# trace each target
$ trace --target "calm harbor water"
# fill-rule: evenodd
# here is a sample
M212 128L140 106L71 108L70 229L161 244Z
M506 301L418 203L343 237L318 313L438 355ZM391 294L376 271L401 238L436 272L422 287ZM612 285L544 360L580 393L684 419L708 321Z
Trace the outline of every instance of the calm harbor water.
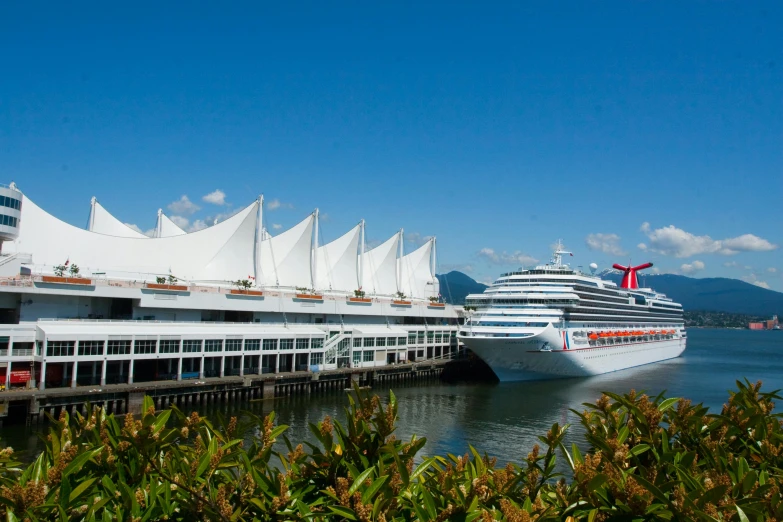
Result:
M582 403L595 401L603 391L626 392L632 389L654 395L665 390L670 397L686 397L718 410L726 400L737 379L763 380L766 390L783 389L783 331L763 331L690 329L688 347L682 358L591 378L521 383L402 386L393 388L399 403L398 438L409 438L413 433L428 438L423 454L464 453L470 444L504 462L521 460L537 441L536 436L544 434L554 422L578 424L578 418L569 409L583 410ZM225 415L237 414L246 409L263 415L274 409L277 413L277 422L289 425L288 437L293 441L314 440L306 426L328 415L339 420L343 418L347 400L344 394L282 398L272 401L240 404L202 412L208 415L219 411ZM0 432L0 444L33 453L40 445L36 431L20 426L8 426ZM568 438L581 446L581 431L575 425ZM386 396L387 390L375 388L373 392Z

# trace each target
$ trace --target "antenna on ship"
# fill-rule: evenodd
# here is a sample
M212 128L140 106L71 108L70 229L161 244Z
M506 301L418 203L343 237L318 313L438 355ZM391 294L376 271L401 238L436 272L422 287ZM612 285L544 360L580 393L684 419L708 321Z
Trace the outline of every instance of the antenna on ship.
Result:
M557 268L561 268L563 266L562 259L562 255L567 254L573 256L572 252L564 250L564 246L561 239L558 239L557 243L556 243L552 261L553 265Z

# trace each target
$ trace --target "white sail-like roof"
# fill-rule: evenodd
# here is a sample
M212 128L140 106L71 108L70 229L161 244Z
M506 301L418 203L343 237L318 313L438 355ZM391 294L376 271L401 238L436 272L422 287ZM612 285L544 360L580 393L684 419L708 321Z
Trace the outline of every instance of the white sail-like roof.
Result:
M315 288L320 290L330 289L350 292L359 288L358 273L358 249L361 236L361 224L359 224L339 238L318 248L316 252L316 275Z
M133 238L147 238L147 236L131 228L112 215L93 197L91 201L91 209L87 227L89 231L97 233L111 236Z
M380 295L392 295L398 292L397 277L397 257L400 241L400 233L397 233L388 240L374 249L366 252L361 256L362 270L362 288L365 292Z
M290 229L278 235L264 239L259 244L259 267L257 279L257 285L291 287L304 287L309 288L313 287L312 274L312 261L311 257L313 228L316 217L312 214L304 220Z
M158 238L161 237L170 237L187 234L167 216L160 209L158 212L157 223L154 237Z
M72 226L52 216L25 197L18 240L3 245L9 250L31 254L36 271L50 272L53 266L62 264L67 260L78 265L85 274L100 272L110 277L149 280L155 275L171 274L178 278L192 281L229 280L244 279L254 272L253 255L254 251L257 201L250 205L232 217L211 227L190 234L165 238L131 238L98 234Z
M401 291L405 294L410 297L423 299L433 295L433 285L434 275L432 272L431 258L434 240L430 239L422 246L416 250L400 258L401 287Z

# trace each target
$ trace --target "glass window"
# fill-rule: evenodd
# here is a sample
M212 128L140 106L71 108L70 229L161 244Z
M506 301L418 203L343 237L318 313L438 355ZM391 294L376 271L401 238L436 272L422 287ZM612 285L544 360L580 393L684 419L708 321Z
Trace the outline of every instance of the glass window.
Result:
M311 348L314 349L318 349L323 348L324 340L323 338L315 338L311 339Z
M227 339L225 343L225 351L242 351L242 339Z
M442 333L438 332L439 333L436 333L434 338L436 344L441 344L442 342Z
M381 347L386 346L386 338L384 337L380 337L376 339L376 346Z
M360 351L355 351L354 350L352 360L353 358L353 364L357 364L361 363L362 356L362 352Z
M408 343L411 344L416 344L416 334L414 333L410 333L408 336Z
M292 339L281 339L280 342L280 350L293 350L294 348L294 340Z
M154 354L156 350L157 340L134 340L134 354Z
M161 340L159 347L159 353L179 353L180 347L180 340Z
M354 337L353 340L353 347L361 347L362 345L362 338L360 337Z
M260 351L261 341L260 339L246 339L245 342L245 351Z
M131 344L131 340L109 340L107 348L107 355L125 355L130 354Z
M323 364L323 353L319 352L317 353L311 353L310 356L310 364L313 365L319 365Z
M277 339L264 339L263 342L263 350L266 351L273 351L277 349Z
M202 342L201 340L183 340L183 352L190 353L201 352Z
M429 343L433 342L434 334L435 333L431 331L427 331L427 340Z
M373 338L364 338L364 347L373 347L375 339Z
M400 346L404 346L406 345L406 341L410 340L410 338L402 337L398 337L398 345ZM415 341L415 336L414 339Z
M212 340L205 340L204 349L205 352L218 352L222 351L223 347L223 340L219 339L214 339Z
M387 340L387 346L396 346L397 342L397 338L395 337L389 337Z
M374 359L374 352L372 351L364 351L363 354L363 362L372 362Z
M424 333L423 331L419 331L418 333L417 331L417 343L419 344L423 344L424 342Z
M78 350L78 355L83 356L98 356L103 355L104 341L79 341Z
M305 350L309 349L309 339L296 339L296 349L299 350Z

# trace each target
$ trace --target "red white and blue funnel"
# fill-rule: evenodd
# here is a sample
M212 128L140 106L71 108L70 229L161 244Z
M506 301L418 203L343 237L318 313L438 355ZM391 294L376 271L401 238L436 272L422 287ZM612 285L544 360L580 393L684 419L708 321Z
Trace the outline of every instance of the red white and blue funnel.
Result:
M621 287L627 289L639 289L636 271L643 270L652 267L653 263L649 263L642 264L635 267L628 267L617 264L613 264L613 268L625 272L621 283Z

